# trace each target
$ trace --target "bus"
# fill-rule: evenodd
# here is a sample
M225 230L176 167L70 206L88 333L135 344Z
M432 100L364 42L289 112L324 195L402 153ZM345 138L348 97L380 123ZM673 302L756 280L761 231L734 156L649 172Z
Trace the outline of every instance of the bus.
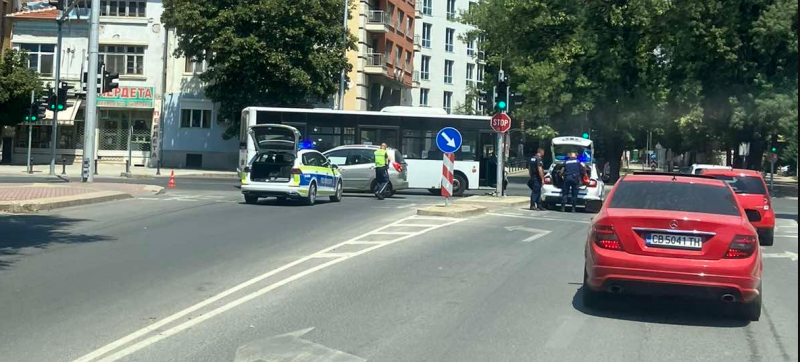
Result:
M462 148L457 152L454 173L454 195L461 195L467 190L495 187L496 183L496 160L495 156L496 134L490 127L490 117L450 115L432 109L408 107L389 107L380 112L352 111L342 111L326 109L313 109L250 107L243 109L241 117L239 169L243 169L256 154L255 146L247 133L250 126L262 124L283 124L292 126L300 131L302 140L301 147L314 149L323 152L339 146L359 144L374 145L385 143L390 147L401 151L407 164L409 188L426 189L433 193L439 193L442 174L442 153L437 148L435 138L439 130L445 127L454 127L461 132L463 140Z

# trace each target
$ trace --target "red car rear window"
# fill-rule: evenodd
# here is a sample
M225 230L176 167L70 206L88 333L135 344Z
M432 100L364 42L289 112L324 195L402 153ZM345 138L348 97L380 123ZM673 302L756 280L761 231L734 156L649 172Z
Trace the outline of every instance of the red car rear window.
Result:
M640 181L622 181L611 198L609 208L677 211L735 216L741 215L738 205L733 194L727 188L719 186L678 182Z
M751 176L732 176L714 175L715 178L725 181L733 188L734 192L741 194L753 194L766 195L767 193L766 187L760 178Z

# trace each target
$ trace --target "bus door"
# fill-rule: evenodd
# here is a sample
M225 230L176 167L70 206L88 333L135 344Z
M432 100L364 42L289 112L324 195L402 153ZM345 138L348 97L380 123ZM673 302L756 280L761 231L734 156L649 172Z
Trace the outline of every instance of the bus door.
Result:
M359 126L360 143L370 145L379 145L382 143L386 143L391 148L400 149L399 134L399 127L362 126Z
M497 164L495 151L497 140L497 133L493 131L481 131L480 134L478 147L479 153L477 154L480 164L480 171L479 180L480 186L485 186L492 187L496 186L496 176Z

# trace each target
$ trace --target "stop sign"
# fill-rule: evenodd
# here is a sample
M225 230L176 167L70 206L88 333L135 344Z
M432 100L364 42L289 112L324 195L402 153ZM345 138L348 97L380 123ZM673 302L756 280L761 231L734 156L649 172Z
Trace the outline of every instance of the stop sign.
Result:
M491 126L493 130L500 133L504 133L508 131L511 127L511 119L506 113L500 113L493 116L491 120Z

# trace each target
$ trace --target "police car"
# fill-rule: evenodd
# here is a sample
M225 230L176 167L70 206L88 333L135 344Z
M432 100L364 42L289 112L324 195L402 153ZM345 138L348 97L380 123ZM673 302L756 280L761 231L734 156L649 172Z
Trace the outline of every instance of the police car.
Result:
M247 204L255 204L262 197L276 197L280 200L293 199L300 199L307 205L314 205L320 196L328 196L332 202L340 202L343 196L343 181L337 166L332 164L321 152L310 149L300 149L300 132L292 126L273 124L250 126L248 132L257 152L241 173L241 190Z
M551 141L551 153L555 161L546 173L542 189L543 204L548 208L552 209L561 204L561 194L564 180L560 173L571 152L579 155L579 159L587 169L587 176L579 186L579 195L576 204L580 206L584 206L587 211L599 211L605 199L605 185L594 163L593 152L593 140L577 137L557 137Z

